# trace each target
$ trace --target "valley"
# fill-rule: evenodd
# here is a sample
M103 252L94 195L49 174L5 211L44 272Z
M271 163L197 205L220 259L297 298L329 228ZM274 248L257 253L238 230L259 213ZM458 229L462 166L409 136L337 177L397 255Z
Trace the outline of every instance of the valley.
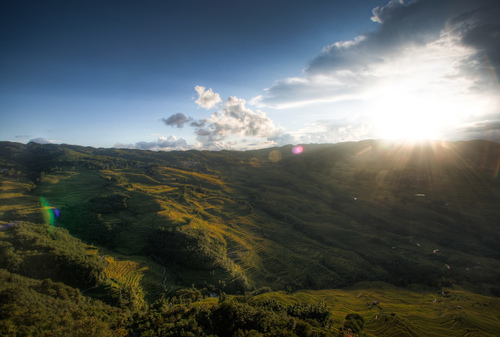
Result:
M486 141L405 143L372 140L350 143L304 145L303 153L293 154L291 146L242 152L232 151L155 152L134 150L89 148L67 145L0 143L1 192L0 215L2 253L1 268L28 283L48 278L79 290L81 295L106 304L105 312L128 309L130 321L118 324L112 335L142 331L133 312L141 312L142 320L163 310L162 303L171 303L185 311L180 317L193 320L191 326L220 335L225 335L201 323L199 315L203 307L215 315L228 300L226 311L248 310L258 316L268 312L262 301L275 301L284 315L295 317L287 306L302 303L327 306L309 309L331 314L332 324L303 318L305 331L287 330L296 335L342 335L346 315L357 312L364 320L364 328L356 334L370 336L495 336L500 330L498 319L500 287L499 217L500 191L497 178L500 159L500 145ZM41 259L56 261L60 267L39 271ZM248 326L227 334L272 331ZM80 280L74 280L63 271L66 265L79 272ZM182 320L172 319L172 330Z

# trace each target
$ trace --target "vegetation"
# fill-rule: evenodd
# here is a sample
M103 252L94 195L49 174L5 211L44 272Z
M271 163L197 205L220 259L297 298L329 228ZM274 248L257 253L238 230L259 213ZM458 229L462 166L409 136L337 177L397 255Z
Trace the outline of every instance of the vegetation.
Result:
M131 315L122 310L107 305L99 301L89 299L81 294L78 290L58 282L52 282L51 279L37 280L10 273L0 268L0 335L5 336L121 336L127 336L127 327L130 323Z
M47 225L24 223L18 223L2 233L0 237L0 268L25 276L36 279L49 279L67 284L75 287L84 288L93 287L104 280L104 264L95 256L89 256L81 242L71 236L62 228L51 232Z
M499 211L500 193L497 181L500 145L483 141L447 143L431 142L413 145L374 141L325 145L304 145L304 153L293 155L291 146L244 152L159 152L0 142L0 205L1 335L79 335L100 335L291 336L388 336L497 335L500 286ZM88 334L83 323L96 328Z
M168 230L162 228L152 232L149 238L150 248L150 253L158 257L165 262L174 262L189 268L210 270L219 267L224 267L225 257L226 252L225 243L219 238L209 236L208 232L198 228L188 228L181 230L172 229Z

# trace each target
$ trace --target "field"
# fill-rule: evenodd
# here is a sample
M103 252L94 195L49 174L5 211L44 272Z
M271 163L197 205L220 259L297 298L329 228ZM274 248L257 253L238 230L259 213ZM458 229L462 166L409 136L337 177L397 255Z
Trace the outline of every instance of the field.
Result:
M424 289L414 290L402 289L382 283L361 283L345 289L339 290L302 291L289 295L282 292L260 295L261 298L269 298L288 305L299 302L314 303L326 303L333 315L335 322L342 323L347 314L354 312L361 314L365 320L365 331L367 336L498 336L499 331L500 299L470 293L459 288L453 289L446 288L439 292L434 292Z
M366 333L371 336L456 336L494 336L498 325L500 282L500 230L498 226L500 194L497 178L500 148L494 144L479 142L439 144L435 142L412 149L385 142L367 141L330 145L305 146L302 155L292 155L288 147L245 152L203 152L163 153L56 146L28 145L26 149L2 147L2 165L12 168L0 178L0 221L3 226L26 221L37 223L52 215L49 225L66 229L87 244L89 254L98 257L103 264L105 278L100 286L85 293L100 298L126 299L141 307L169 297L181 288L205 289L213 293L245 294L267 287L277 292L260 295L289 303L295 301L318 302L325 301L338 323L350 312L360 313L366 320ZM281 151L280 160L269 159L272 151ZM32 147L42 154L31 160Z

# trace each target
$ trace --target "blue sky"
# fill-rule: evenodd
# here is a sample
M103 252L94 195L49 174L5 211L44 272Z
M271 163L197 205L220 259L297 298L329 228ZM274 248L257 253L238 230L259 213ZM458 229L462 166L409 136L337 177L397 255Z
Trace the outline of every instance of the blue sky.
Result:
M122 147L155 150L191 149L248 149L302 143L325 143L373 138L486 139L500 141L500 89L498 79L500 64L500 6L496 0L342 1L199 1L3 1L0 7L0 31L2 42L0 58L0 139L25 143L31 141L74 144L97 147Z

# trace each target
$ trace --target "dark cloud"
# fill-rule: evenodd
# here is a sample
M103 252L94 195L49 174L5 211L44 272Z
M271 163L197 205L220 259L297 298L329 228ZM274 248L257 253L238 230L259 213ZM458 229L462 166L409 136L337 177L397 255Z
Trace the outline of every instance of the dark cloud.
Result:
M481 6L479 6L475 9L465 13L454 20L454 23L462 33L462 41L465 45L473 47L481 54L486 56L488 62L498 70L500 66L500 5L493 1L487 3L481 2Z
M193 127L197 128L201 128L205 126L206 122L205 120L201 120L197 121L194 121L190 123L190 126Z
M181 113L177 113L169 117L161 119L165 124L171 126L175 126L178 128L182 128L187 123L193 120L192 119L191 117L187 117L183 114Z
M500 120L496 120L494 121L487 121L477 122L465 129L466 132L483 132L496 131L500 131Z
M475 9L466 12L450 21L457 35L461 36L461 42L466 46L474 48L477 52L465 60L461 64L461 74L472 79L475 85L472 89L478 92L492 91L498 92L497 85L500 72L500 4L493 2L485 2L481 1Z
M393 16L395 11L399 8L404 6L404 2L400 0L390 0L388 4L387 5L382 7L378 6L374 8L372 12L374 16L370 19L375 22L382 23L388 18L394 17Z
M404 1L390 0L386 6L378 7L373 10L372 20L380 23L378 30L361 35L350 41L338 41L327 47L305 67L302 77L290 78L276 82L266 90L266 94L255 98L250 101L260 107L284 108L321 102L332 102L355 99L367 99L373 96L389 81L395 83L411 76L420 76L425 69L420 69L421 65L430 68L435 61L448 66L435 69L436 83L442 79L441 85L453 85L453 81L464 79L474 83L474 91L491 90L494 79L491 74L493 68L499 74L500 58L500 7L496 1L488 0L436 0ZM419 57L422 64L417 64Z
M313 60L306 69L306 73L313 74L322 74L338 70L366 70L372 66L386 62L389 57L404 50L407 46L424 45L439 38L441 32L450 16L450 6L445 3L452 1L432 0L426 0L410 2L406 5L396 0L391 0L386 6L373 9L374 16L372 20L382 23L378 30L359 37L353 41L337 42L324 49L323 53ZM452 6L461 7L459 3L464 1L456 0Z
M500 143L500 120L487 120L485 121L477 122L470 125L463 130L460 130L467 135L466 139L485 139Z
M195 132L197 135L203 137L207 137L211 135L211 132L208 130L201 128L199 130L198 128Z

